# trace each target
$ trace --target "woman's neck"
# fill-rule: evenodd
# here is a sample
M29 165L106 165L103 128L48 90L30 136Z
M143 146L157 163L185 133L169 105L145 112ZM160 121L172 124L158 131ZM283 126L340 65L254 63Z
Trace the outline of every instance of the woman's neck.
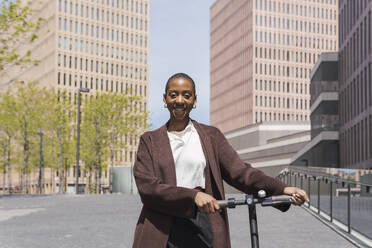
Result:
M189 122L189 118L185 118L184 120L177 120L171 119L168 125L168 130L169 132L176 131L181 131L185 129Z

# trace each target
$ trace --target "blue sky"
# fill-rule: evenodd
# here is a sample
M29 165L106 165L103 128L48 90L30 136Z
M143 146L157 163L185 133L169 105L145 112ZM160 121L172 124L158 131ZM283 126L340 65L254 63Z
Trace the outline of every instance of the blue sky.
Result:
M209 9L214 0L154 0L150 2L150 33L149 84L150 82L149 93L150 129L152 130L157 128L164 124L169 118L169 112L163 106L162 96L164 92L165 84L168 78L175 73L180 72L184 72L191 76L195 81L198 98L197 107L190 114L191 118L203 123L209 124L209 52Z

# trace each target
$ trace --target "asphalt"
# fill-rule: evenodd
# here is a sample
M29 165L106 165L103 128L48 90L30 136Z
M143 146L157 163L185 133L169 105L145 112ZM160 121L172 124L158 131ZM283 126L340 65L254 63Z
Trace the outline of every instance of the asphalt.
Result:
M118 248L129 248L132 244L135 225L142 205L138 196L114 194L109 195L65 195L0 197L0 248ZM289 247L308 248L319 247L326 248L340 247L344 248L355 247L348 241L300 207L292 206L288 212L284 213L271 207L266 208L258 207L257 212L260 247L268 248ZM229 211L229 217L232 248L250 247L249 223L247 207L238 207Z

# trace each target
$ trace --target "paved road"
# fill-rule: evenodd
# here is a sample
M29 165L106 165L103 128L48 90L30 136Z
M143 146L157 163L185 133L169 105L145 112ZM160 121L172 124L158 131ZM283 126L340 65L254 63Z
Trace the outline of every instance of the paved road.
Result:
M124 195L55 195L51 196L28 196L0 197L0 248L118 248L130 248L132 243L134 228L141 208L141 204L138 196ZM258 219L261 247L269 248L288 247L308 248L319 247L329 248L337 247L348 248L354 246L313 217L300 207L292 207L290 211L284 213L272 208L258 208ZM240 207L229 211L232 247L250 247L248 213L246 207Z

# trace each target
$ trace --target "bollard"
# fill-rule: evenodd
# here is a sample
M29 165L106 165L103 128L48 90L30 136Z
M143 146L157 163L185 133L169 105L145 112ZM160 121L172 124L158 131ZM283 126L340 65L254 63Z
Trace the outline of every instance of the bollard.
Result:
M311 179L312 178L308 177L308 189L309 195L308 193L309 201L308 208L310 208L311 200L311 188L310 190L311 183Z
M318 185L317 190L317 204L318 214L320 214L320 180L321 179L317 178L317 187Z
M294 186L297 187L297 174L294 174Z
M332 189L333 191L332 186L333 183L331 179L330 182L330 222L334 221L333 220L333 198Z
M351 215L350 211L351 195L351 186L349 183L347 186L348 190L347 203L347 214L348 230L349 235L351 232Z

